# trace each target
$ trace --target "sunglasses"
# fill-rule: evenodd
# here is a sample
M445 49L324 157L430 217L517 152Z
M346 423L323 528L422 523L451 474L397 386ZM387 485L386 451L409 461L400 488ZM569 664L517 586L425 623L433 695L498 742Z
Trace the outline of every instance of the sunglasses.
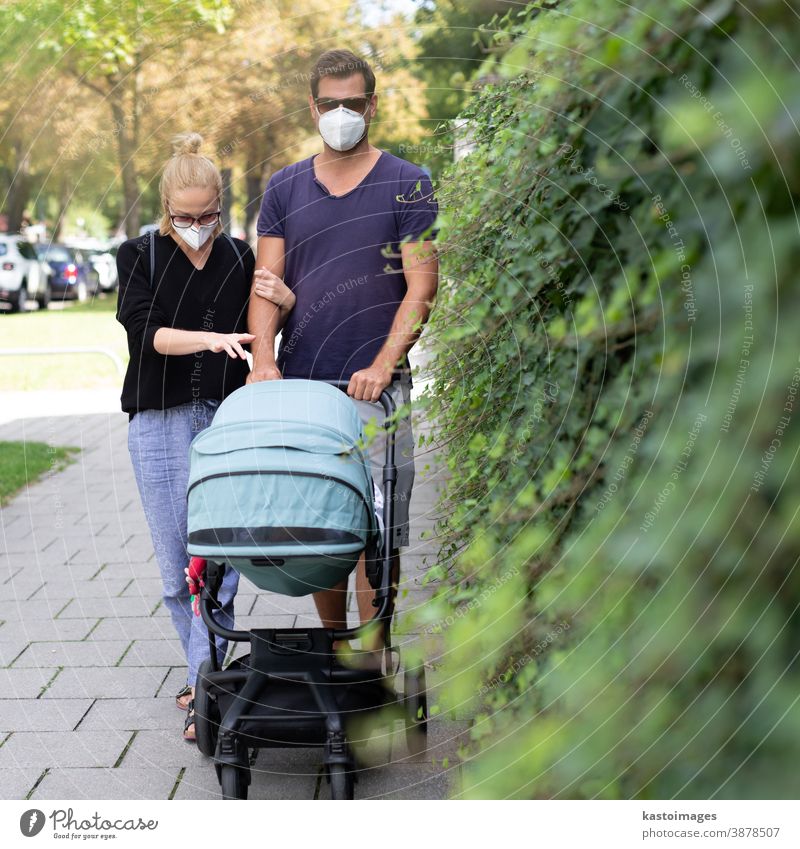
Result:
M319 98L315 98L315 104L318 110L322 114L337 109L340 105L347 109L362 115L367 111L371 98L364 96L353 97L341 99Z

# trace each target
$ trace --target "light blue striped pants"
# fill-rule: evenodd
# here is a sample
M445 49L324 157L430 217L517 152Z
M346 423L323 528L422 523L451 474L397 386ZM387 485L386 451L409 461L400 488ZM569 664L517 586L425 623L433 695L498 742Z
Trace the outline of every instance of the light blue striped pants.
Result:
M194 687L200 664L210 656L208 632L200 617L193 614L184 570L190 561L187 551L187 501L186 494L189 472L189 447L194 436L210 424L220 402L201 399L164 410L147 410L137 413L129 423L128 446L140 495L162 579L164 604L168 609L186 655L188 666L188 683ZM214 615L222 626L233 628L233 602L238 586L239 575L233 569L227 569L218 598L224 607ZM216 643L220 661L224 658L228 642L218 637Z

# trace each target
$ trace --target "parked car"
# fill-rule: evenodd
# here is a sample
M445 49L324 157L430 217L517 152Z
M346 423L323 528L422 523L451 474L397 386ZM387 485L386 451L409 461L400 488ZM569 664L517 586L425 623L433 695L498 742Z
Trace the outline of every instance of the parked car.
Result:
M36 247L21 236L0 234L0 300L10 303L12 312L25 311L28 298L34 298L41 308L46 308L50 302L51 290L49 284L49 267L37 255Z
M49 280L52 296L63 300L74 299L83 302L96 293L99 284L99 275L83 251L71 248L62 244L51 244L43 243L36 246L36 250L40 259L46 262L51 269Z
M100 290L104 292L110 292L115 290L117 286L117 271L115 255L116 249L113 252L110 250L105 251L97 250L88 251L88 258L98 276Z

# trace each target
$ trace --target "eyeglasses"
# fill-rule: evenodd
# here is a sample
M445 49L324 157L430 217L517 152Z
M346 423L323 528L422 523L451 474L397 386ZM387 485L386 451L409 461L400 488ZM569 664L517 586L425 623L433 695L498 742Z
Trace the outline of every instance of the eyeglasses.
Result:
M369 106L371 98L366 96L353 97L341 99L319 98L315 98L315 103L319 112L322 114L337 109L341 104L344 108L363 115Z
M221 215L221 209L215 212L205 213L198 217L194 217L186 215L177 215L169 214L170 219L174 227L181 229L189 228L196 222L201 226L208 226L216 224L219 220Z

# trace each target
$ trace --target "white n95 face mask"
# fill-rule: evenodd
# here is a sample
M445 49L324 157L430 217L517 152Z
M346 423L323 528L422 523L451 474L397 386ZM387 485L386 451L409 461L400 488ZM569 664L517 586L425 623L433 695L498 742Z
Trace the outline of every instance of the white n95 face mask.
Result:
M174 228L176 231L191 248L198 250L205 244L212 234L217 224L212 225L200 225L196 231L193 226L186 228Z
M327 145L337 151L344 151L352 149L361 139L364 135L366 128L364 116L341 105L338 108L320 115L318 127L320 134Z

